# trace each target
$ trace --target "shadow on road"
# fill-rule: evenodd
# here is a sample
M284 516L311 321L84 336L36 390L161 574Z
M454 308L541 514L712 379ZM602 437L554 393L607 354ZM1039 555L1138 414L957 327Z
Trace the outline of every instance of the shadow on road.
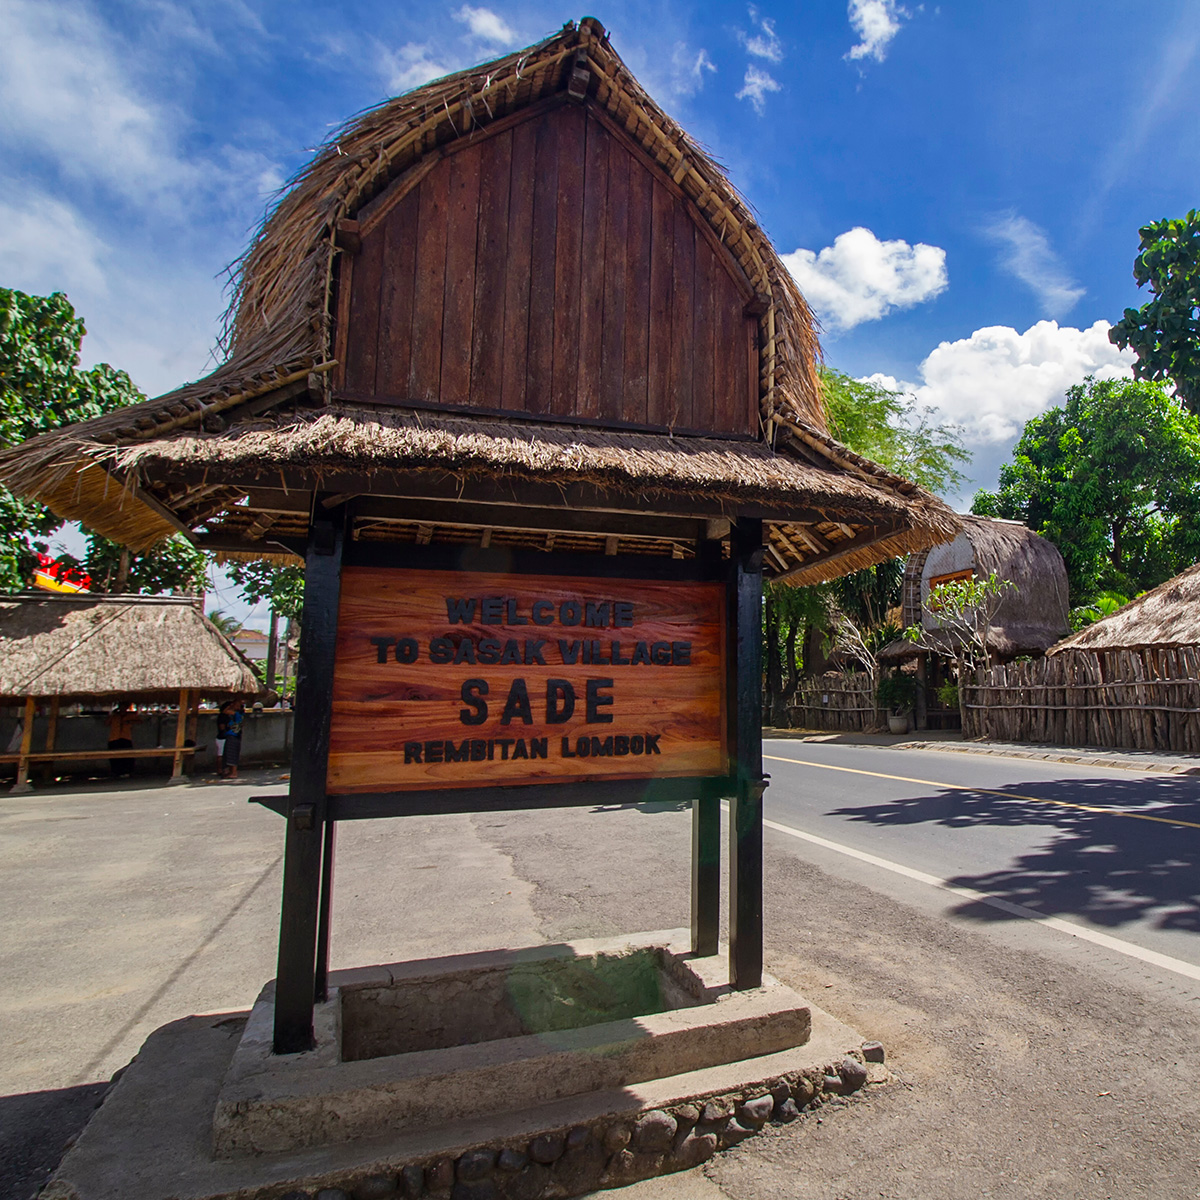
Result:
M956 886L968 887L1050 915L1079 915L1098 925L1112 927L1145 918L1157 929L1200 931L1200 829L1170 822L1200 823L1200 781L1192 778L1139 778L1127 780L1091 779L1015 784L979 792L948 789L883 804L840 808L832 814L880 826L931 823L952 828L1042 826L1052 832L1042 847L1019 855L1008 868L975 875L961 874L946 881ZM968 902L954 910L960 915L989 922L1015 919L990 905Z
M28 1200L42 1188L58 1164L66 1148L81 1131L108 1091L110 1084L106 1081L62 1089L0 1097L0 1200Z

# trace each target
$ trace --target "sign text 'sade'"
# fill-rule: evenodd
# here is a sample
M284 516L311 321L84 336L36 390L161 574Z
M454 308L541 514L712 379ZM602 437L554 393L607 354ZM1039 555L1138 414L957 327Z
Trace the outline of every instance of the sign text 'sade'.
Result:
M358 567L343 570L335 670L328 789L333 794L566 782L610 778L696 777L726 774L722 584Z

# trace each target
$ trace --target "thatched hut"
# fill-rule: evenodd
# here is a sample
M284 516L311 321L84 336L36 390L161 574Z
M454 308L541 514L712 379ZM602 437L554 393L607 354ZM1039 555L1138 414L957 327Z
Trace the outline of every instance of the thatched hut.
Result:
M1045 652L1048 657L1071 651L1095 652L1153 648L1200 647L1200 562L1178 575L1140 596L1106 617L1058 642Z
M479 545L691 558L740 514L766 520L766 576L812 583L944 540L960 528L954 514L926 491L836 444L826 430L817 372L819 345L810 311L776 252L721 168L640 88L598 22L589 18L528 49L429 84L362 114L334 135L279 201L238 266L221 367L204 379L147 402L36 439L0 454L0 479L15 492L138 550L177 532L226 556L303 556L316 494L353 502L353 539L394 543Z
M1064 561L1057 547L1019 522L963 514L961 531L953 540L912 555L906 565L902 596L902 626L920 625L925 629L925 642L939 645L937 622L923 607L932 587L955 579L995 575L1015 586L1006 593L987 632L988 648L995 662L1007 662L1018 657L1043 655L1069 628L1069 591ZM893 665L916 659L918 675L924 684L922 700L946 679L950 645L945 637L945 655L934 653L902 638L888 645L878 655L881 662ZM937 723L945 723L936 706L918 705L917 726L922 729L931 717ZM951 712L945 716L952 723L955 715Z
M58 710L63 702L136 703L174 702L179 705L175 746L169 750L123 750L121 757L173 756L175 778L182 773L189 710L203 698L258 697L263 689L250 664L190 598L130 595L54 594L39 592L0 597L0 705L24 707L21 747L16 753L0 755L0 762L17 762L16 790L28 787L29 762L98 757L94 752L56 752L54 744ZM51 702L46 749L32 751L33 717L37 701Z

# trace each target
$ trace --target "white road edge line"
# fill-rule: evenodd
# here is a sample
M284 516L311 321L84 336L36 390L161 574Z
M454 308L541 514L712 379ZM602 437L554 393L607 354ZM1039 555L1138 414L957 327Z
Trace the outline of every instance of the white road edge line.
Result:
M1009 914L1023 918L1200 982L1200 967L1057 917L1047 916L1027 907L973 889L957 886L937 877L765 818L764 827L819 846L972 901L986 904Z

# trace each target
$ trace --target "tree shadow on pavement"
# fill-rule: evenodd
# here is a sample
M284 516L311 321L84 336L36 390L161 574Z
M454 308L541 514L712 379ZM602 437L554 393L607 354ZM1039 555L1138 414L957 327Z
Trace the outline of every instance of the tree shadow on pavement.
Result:
M1006 868L975 875L961 874L947 880L951 885L970 888L1049 915L1078 915L1097 925L1113 927L1144 918L1159 929L1200 931L1200 829L1171 821L1200 826L1200 779L1167 776L1160 778L1063 780L1002 786L982 792L948 789L878 805L840 808L833 814L880 826L931 823L951 828L984 827L1045 827L1050 835L1039 848L1022 853ZM954 910L960 915L991 922L1014 919L991 905L968 901Z
M0 1200L27 1200L38 1193L58 1165L63 1153L82 1130L112 1085L104 1081L69 1088L0 1097Z

